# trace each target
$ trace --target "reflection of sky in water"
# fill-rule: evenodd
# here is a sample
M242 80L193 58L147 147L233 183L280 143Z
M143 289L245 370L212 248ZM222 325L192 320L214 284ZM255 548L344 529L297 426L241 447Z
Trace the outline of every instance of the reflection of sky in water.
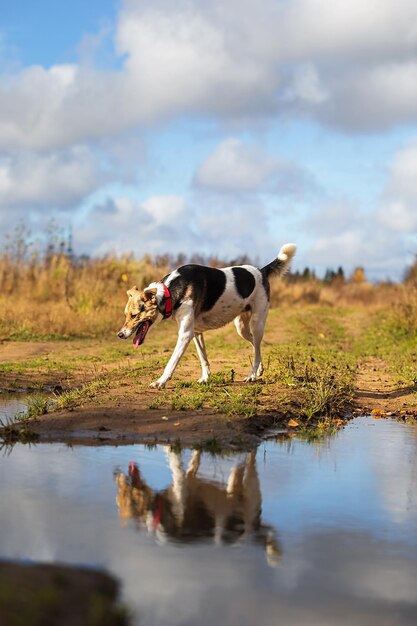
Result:
M284 444L267 443L258 449L257 464L262 491L262 522L276 528L283 555L277 568L268 567L264 548L250 541L238 546L158 544L146 531L137 532L132 524L122 529L118 518L113 470L119 466L125 473L131 460L139 465L144 480L155 489L165 489L172 481L164 451L136 446L113 448L68 448L62 445L16 446L10 455L0 458L0 556L101 565L121 579L127 600L137 611L142 624L269 624L299 625L414 624L417 611L417 483L416 466L417 428L388 421L357 420L333 439L317 446L294 440ZM236 458L221 459L203 455L199 475L225 486ZM184 451L184 467L192 454Z
M23 394L10 394L0 394L0 420L6 423L8 419L13 419L17 413L25 411L27 406L26 399L28 397Z

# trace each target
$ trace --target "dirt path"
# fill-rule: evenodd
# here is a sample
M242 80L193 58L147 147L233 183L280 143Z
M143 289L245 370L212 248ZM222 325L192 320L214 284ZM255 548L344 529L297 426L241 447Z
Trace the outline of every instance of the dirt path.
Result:
M381 359L374 357L368 357L360 360L356 383L355 406L356 411L365 414L373 413L379 415L417 415L416 394L416 386L400 387L395 384L388 370L386 363Z
M271 310L263 347L266 367L264 382L255 396L243 381L250 366L251 348L229 326L207 335L207 347L214 373L221 376L206 396L197 387L189 384L200 376L199 362L193 346L186 352L174 378L163 392L148 387L160 374L176 342L176 327L173 323L158 329L140 351L134 351L130 343L121 343L114 335L100 339L89 339L66 342L0 342L0 390L40 389L69 394L61 410L54 410L28 421L29 428L42 439L80 443L129 443L137 441L208 445L220 448L249 448L271 433L288 430L301 425L314 428L315 420L309 420L307 409L322 387L310 387L308 395L303 387L303 373L308 370L311 379L311 363L320 362L323 373L337 366L350 385L358 354L374 354L375 347L360 343L363 330L375 323L373 312L362 308L352 311L311 307L294 310L288 308ZM417 416L416 386L398 386L391 371L398 366L397 360L387 363L380 358L363 356L357 365L354 414ZM337 418L351 416L351 386ZM342 353L352 354L349 364L343 362ZM294 354L296 365L287 357ZM274 353L275 346L284 348ZM82 388L82 397L75 395Z

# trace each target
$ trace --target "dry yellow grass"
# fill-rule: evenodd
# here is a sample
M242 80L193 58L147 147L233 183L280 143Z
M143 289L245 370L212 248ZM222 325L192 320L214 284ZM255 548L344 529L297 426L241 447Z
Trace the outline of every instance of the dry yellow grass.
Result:
M77 337L97 337L109 332L114 332L122 321L127 289L135 284L141 289L153 280L158 280L176 266L176 261L163 256L155 263L148 256L138 260L131 256L118 257L112 256L96 259L73 259L67 254L54 252L48 255L16 255L4 254L0 256L0 340L11 339L62 338ZM414 296L412 285L386 283L377 285L367 283L362 272L359 280L356 273L351 281L338 278L329 283L313 277L305 279L288 276L281 280L272 281L271 305L316 304L330 306L350 306L395 307L401 303L409 318ZM211 265L222 265L218 259L211 259Z

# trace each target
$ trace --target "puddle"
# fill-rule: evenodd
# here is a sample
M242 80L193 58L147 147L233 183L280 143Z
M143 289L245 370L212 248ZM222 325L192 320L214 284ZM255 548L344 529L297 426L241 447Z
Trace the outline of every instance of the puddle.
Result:
M0 420L5 423L9 420L14 419L17 414L21 412L25 413L27 409L28 399L31 394L15 393L0 393Z
M392 421L361 418L352 422L334 438L316 444L293 439L280 443L269 441L251 454L216 457L184 450L180 456L161 446L150 449L140 445L122 447L70 448L60 444L16 445L9 455L0 456L0 558L6 558L101 566L121 580L124 597L141 626L226 624L244 626L289 626L414 625L417 613L417 427Z

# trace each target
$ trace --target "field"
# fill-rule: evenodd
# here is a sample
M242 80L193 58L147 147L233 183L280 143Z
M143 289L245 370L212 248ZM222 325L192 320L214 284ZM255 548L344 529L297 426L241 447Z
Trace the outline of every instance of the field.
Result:
M152 330L143 346L136 352L129 340L120 341L115 334L122 323L126 288L135 283L140 287L165 275L171 263L165 258L152 263L150 259L104 259L75 264L66 254L53 254L48 258L18 264L5 255L0 266L1 301L0 326L0 387L2 391L36 391L30 402L28 417L3 426L3 437L35 436L94 441L146 440L199 445L211 448L229 446L246 447L272 431L297 432L311 438L336 431L355 413L372 412L375 417L394 415L402 419L412 419L417 409L417 296L412 273L404 284L369 285L360 271L348 281L335 273L330 281L320 281L313 276L293 276L273 283L272 305L263 342L264 376L255 384L242 383L250 368L251 346L238 337L232 325L205 335L213 376L208 385L196 384L200 369L194 346L190 345L173 378L163 392L149 388L149 383L159 376L176 342L176 323L168 320Z

